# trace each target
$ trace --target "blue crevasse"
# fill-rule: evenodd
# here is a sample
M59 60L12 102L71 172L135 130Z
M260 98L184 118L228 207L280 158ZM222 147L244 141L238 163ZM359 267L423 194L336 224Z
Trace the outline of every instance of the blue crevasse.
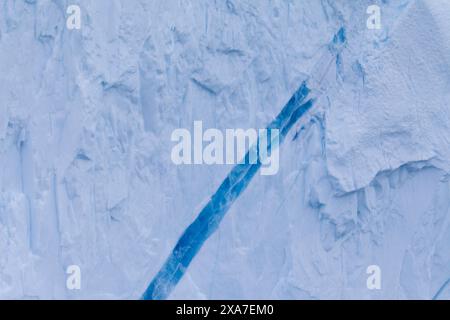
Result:
M203 244L217 229L221 221L232 204L246 188L261 166L260 159L254 164L249 163L249 153L247 153L243 164L236 165L220 186L216 192L194 221L185 231L172 251L169 257L161 269L152 281L143 295L143 299L165 299L184 274L189 265ZM311 99L303 103L305 99L310 91L307 87L304 82L284 108L278 117L268 128L280 128L280 143L285 138L290 129L302 115L310 109L314 103ZM269 141L267 147L270 152L272 147L272 143Z

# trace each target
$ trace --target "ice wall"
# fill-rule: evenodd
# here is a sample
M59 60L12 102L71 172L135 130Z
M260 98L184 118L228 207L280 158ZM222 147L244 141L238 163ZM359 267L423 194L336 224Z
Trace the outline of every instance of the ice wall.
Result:
M354 1L273 1L77 0L0 0L0 220L0 298L77 298L138 299L183 233L232 167L228 166L176 166L170 161L171 133L175 128L191 128L194 120L202 120L206 128L263 128L273 119L320 58L320 53L339 27L345 27L349 42L337 61L335 78L318 104L295 128L280 150L280 170L276 176L257 176L229 211L216 233L206 242L170 298L306 298L449 298L450 258L450 141L449 83L450 7L446 0ZM82 14L81 30L66 29L66 8L71 4L79 4ZM375 2L381 7L382 30L366 29L367 7ZM377 264L382 270L382 290L368 290L366 267ZM66 267L75 264L81 267L81 291L66 288Z

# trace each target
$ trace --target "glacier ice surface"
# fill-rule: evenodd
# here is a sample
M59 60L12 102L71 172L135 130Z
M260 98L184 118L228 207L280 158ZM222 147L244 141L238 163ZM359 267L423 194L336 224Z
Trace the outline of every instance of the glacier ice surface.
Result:
M138 299L163 264L185 229L190 225L229 172L230 166L174 166L170 160L170 133L177 128L189 128L198 119L211 128L265 128L305 78L313 74L321 53L338 27L346 28L348 44L338 57L333 80L316 106L293 128L280 149L280 170L276 176L255 176L245 192L232 205L215 233L206 241L169 298L212 299L350 299L450 298L450 4L444 0L380 0L382 29L366 29L366 9L373 1L319 0L305 1L257 0L188 1L170 0L77 0L82 12L81 30L66 29L66 10L70 0L1 0L0 9L0 265L0 298ZM381 290L368 290L366 283L368 265L379 265L383 274ZM68 265L81 266L81 290L69 290L66 285Z

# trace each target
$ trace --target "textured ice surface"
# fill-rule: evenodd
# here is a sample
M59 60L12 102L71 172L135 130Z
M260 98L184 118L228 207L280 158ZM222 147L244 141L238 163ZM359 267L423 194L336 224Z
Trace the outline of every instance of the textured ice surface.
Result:
M381 7L382 30L366 29L367 8L373 1L321 0L302 1L236 0L205 1L113 0L74 0L82 8L81 30L66 29L66 8L73 2L53 0L0 0L0 294L0 298L139 298L168 257L176 242L208 201L232 167L200 165L175 166L170 160L171 132L177 128L190 128L197 119L210 128L265 128L307 76L314 72L323 50L338 28L346 28L348 44L337 60L333 80L315 107L293 128L280 149L280 168L277 176L256 176L226 214L217 231L208 239L169 298L286 298L291 299L338 298L450 298L450 2L443 0L418 0L374 1ZM79 264L82 274L82 290L66 289L66 267ZM377 264L382 270L382 290L368 290L366 267Z

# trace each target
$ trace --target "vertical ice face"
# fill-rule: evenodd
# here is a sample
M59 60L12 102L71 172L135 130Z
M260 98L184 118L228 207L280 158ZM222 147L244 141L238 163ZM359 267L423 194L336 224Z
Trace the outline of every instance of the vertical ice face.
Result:
M348 47L338 55L332 86L303 120L293 127L280 150L280 170L276 176L255 176L245 192L235 201L215 234L205 242L170 298L448 298L450 293L449 142L449 27L450 5L444 0L381 1L381 30L371 30L366 27L368 1L196 1L116 0L76 1L81 10L81 29L68 30L66 24L68 1L30 0L3 0L0 5L0 281L0 298L139 298L152 276L156 275L184 230L189 226L228 173L231 166L175 166L170 160L170 133L177 128L190 128L195 120L201 120L207 128L263 128L279 113L281 107L311 72L338 26L347 28ZM66 269L73 264L81 269L81 290L70 290L66 285ZM382 272L381 290L369 290L366 285L369 265L378 265Z

